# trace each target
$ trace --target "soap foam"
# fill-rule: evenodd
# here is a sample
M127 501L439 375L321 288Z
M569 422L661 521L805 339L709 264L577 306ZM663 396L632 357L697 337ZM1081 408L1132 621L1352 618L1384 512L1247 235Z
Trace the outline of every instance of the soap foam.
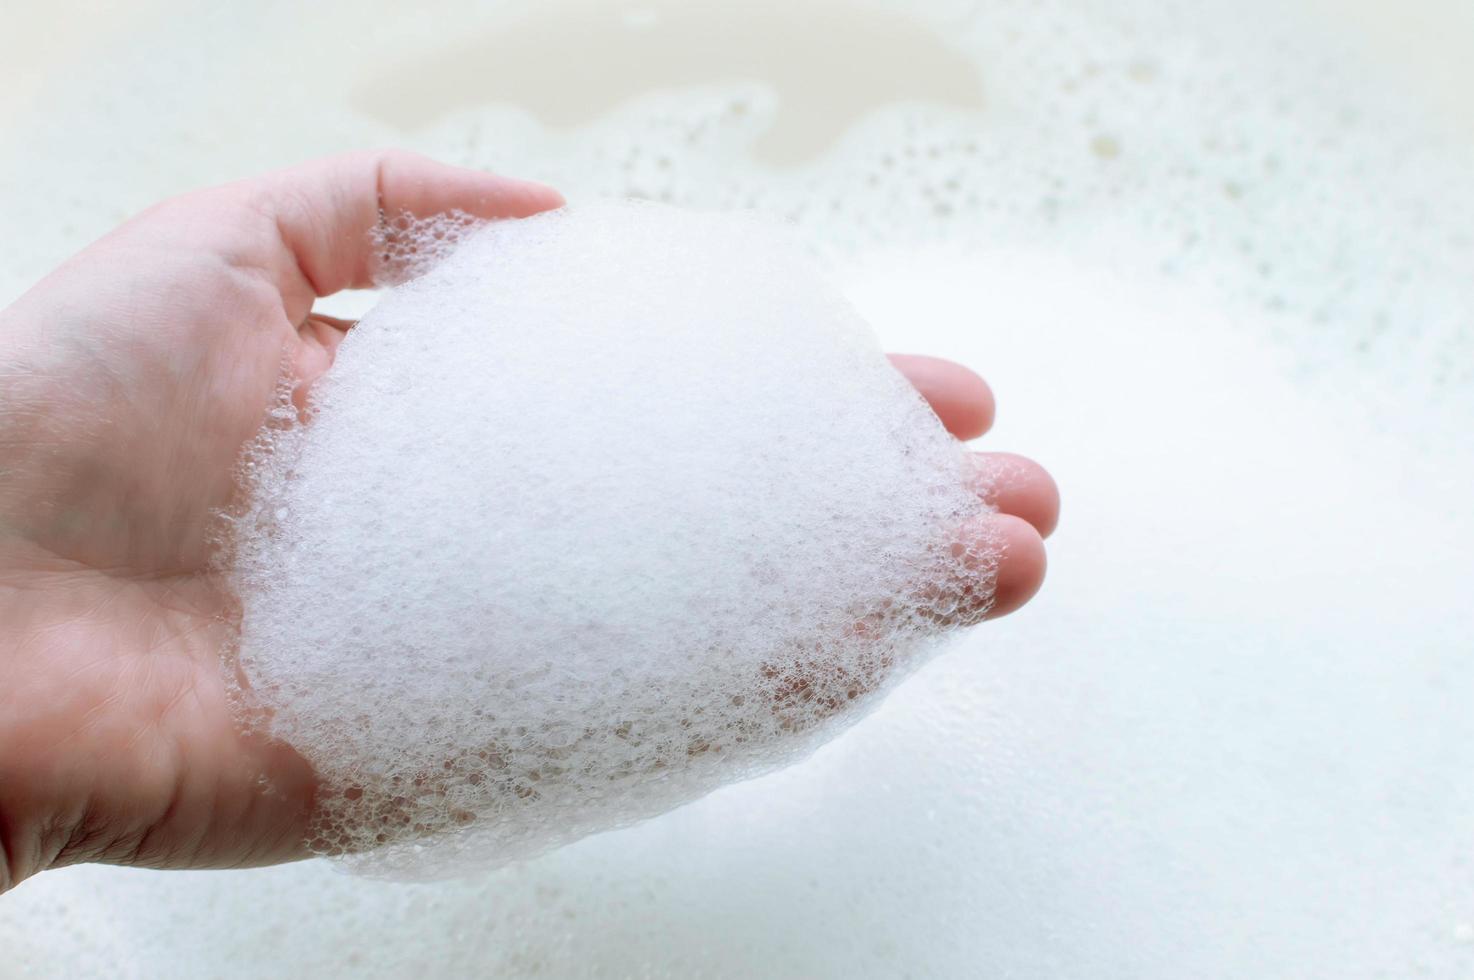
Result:
M970 458L879 350L868 329L782 229L747 218L695 214L652 205L603 204L469 230L432 271L393 290L346 337L333 370L315 387L306 424L268 433L248 472L252 507L236 521L235 568L244 612L238 663L272 730L308 758L322 781L313 847L378 872L432 874L503 863L584 835L662 812L726 782L790 762L842 725L923 657L939 634L986 612L997 558ZM454 237L438 225L398 228L404 256L433 254Z

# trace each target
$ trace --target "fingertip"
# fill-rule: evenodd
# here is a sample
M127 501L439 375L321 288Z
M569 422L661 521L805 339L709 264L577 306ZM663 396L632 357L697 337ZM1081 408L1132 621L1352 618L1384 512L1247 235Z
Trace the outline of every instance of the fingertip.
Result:
M988 513L965 525L954 547L954 555L960 550L967 564L969 577L977 579L963 588L956 614L951 620L954 625L967 626L1004 616L1018 610L1038 592L1045 578L1046 558L1043 540L1033 525L1019 517L1002 513Z
M553 187L536 181L505 177L479 171L464 171L485 186L472 213L485 218L517 218L526 217L565 206L566 198Z
M322 297L346 288L372 285L377 251L371 234L387 216L423 219L458 211L482 219L523 218L564 205L563 195L545 184L448 164L404 150L379 150L353 153L318 160L245 182L259 209L273 216L276 231L292 261L273 263L285 280L281 284L284 294L310 289L311 296Z
M562 206L565 202L562 194L544 183L443 162L420 154L401 150L381 150L364 155L368 164L375 168L380 209L391 214L405 213L420 219L452 211L462 211L483 219L525 217Z
M566 197L554 187L538 182L524 181L532 197L532 201L539 211L554 210L566 206L567 202Z
M892 354L889 359L926 400L948 431L961 440L976 438L991 428L995 414L995 401L991 389L980 376L965 366L950 360L925 355Z
M989 620L997 619L1015 612L1036 595L1042 586L1048 562L1042 537L1032 524L1020 517L1001 513L991 516L992 530L998 542L999 556L992 602L985 618Z
M1004 452L975 453L980 496L1002 513L1021 518L1031 524L1041 537L1048 538L1057 529L1061 503L1058 485L1048 470L1033 460L1017 454Z

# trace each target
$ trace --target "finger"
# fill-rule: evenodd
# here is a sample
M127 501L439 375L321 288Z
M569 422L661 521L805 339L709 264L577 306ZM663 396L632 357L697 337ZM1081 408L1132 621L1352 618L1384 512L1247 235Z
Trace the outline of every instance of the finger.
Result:
M1041 536L1029 522L1012 515L1000 513L985 516L965 531L965 536L984 542L979 553L997 556L991 591L966 595L956 615L959 622L964 625L980 618L990 620L1000 618L1018 610L1036 594L1042 585L1047 565L1045 548Z
M305 409L309 389L332 365L338 348L348 331L356 322L322 314L311 313L297 330L302 342L297 349L294 362L294 375L298 383L294 393L294 401L299 409Z
M1060 497L1058 487L1051 475L1041 465L1025 457L1003 451L973 454L978 481L977 490L984 500L1002 513L1018 517L1030 523L1041 537L1047 538L1057 527L1060 509Z
M960 439L971 439L980 436L992 426L995 408L994 398L988 385L973 371L952 361L923 355L893 354L889 356L893 365L911 382L930 405L947 430Z
M1042 586L1047 565L1043 541L1031 524L1010 514L987 514L963 528L953 542L953 555L962 559L968 582L957 591L924 590L914 611L942 628L951 629L971 626L1015 612L1030 600ZM872 690L892 666L892 654L882 650L866 671L818 661L765 664L761 671L774 710L786 730L802 731ZM887 629L884 615L854 621L847 638L863 644L876 628L883 633ZM928 612L933 605L945 608Z
M299 330L304 336L310 336L315 342L335 348L345 333L355 325L356 321L314 312L309 315Z
M264 176L248 184L254 206L273 217L284 249L295 262L285 268L299 272L301 281L281 285L309 291L312 297L324 297L345 288L364 288L373 284L377 253L372 234L382 220L406 215L423 218L457 210L484 219L524 217L563 205L560 193L544 185L448 165L405 151L372 151L335 156Z
M1002 543L992 605L988 610L986 619L996 619L1016 611L1028 602L1039 590L1044 580L1047 564L1046 553L1042 539L1033 526L1023 519L1006 514L996 514L992 519L995 523L994 532Z

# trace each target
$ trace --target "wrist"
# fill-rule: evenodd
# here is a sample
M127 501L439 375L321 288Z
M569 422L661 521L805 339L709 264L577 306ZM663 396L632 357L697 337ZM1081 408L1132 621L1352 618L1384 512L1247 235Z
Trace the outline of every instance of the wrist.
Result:
M0 895L2 895L16 884L19 880L19 869L11 863L12 848L8 841L5 827L6 823L4 816L0 814Z
M57 700L54 692L26 681L34 677L35 643L26 641L45 629L45 618L36 616L39 604L35 594L18 584L27 578L9 566L0 565L0 676L11 680L0 688L0 894L49 867L73 836L77 822L66 815L85 812L85 808L66 804L67 779L52 748L68 740L64 730L37 722L46 720L47 708Z
M35 829L36 824L24 811L6 788L0 791L0 894L3 894L40 870L40 848ZM5 759L0 757L0 787L13 786ZM5 733L0 730L0 751L3 751Z
M0 724L0 894L7 892L29 878L67 861L67 851L82 834L78 815L86 812L86 808L67 805L57 806L47 778L36 778L35 768L27 760L6 754L17 744Z

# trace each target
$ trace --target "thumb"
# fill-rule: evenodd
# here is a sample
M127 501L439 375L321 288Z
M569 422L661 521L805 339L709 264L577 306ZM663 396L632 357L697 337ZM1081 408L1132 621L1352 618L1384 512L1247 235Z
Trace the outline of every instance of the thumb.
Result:
M483 219L525 217L563 205L562 195L545 185L448 165L403 150L357 152L331 157L265 175L236 186L246 194L253 209L273 219L280 247L266 266L273 274L291 320L301 323L315 299L346 289L372 286L380 258L372 233L386 222L402 217L428 217L456 210Z

